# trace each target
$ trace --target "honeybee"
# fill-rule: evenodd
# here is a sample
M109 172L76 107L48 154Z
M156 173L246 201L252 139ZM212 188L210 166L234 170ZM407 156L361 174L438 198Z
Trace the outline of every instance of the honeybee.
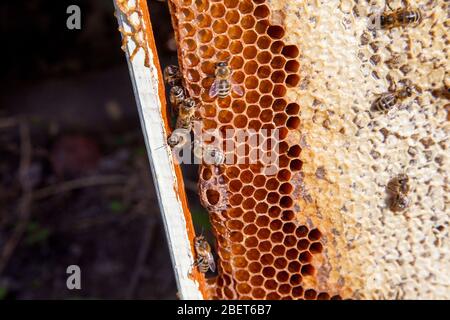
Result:
M383 112L387 112L396 106L398 103L411 96L413 92L411 86L407 86L404 88L396 91L388 92L383 94L375 101L374 105L374 109L377 111Z
M410 204L410 200L405 195L398 193L391 197L390 202L390 210L397 212L405 210L409 205Z
M407 195L408 194L410 189L409 182L409 177L405 174L403 173L398 175L389 181L387 187L388 191L392 194L396 194L401 193L399 194Z
M170 89L169 100L171 104L174 108L178 108L179 104L183 102L184 101L186 97L185 92L183 87L179 86L174 86Z
M194 238L194 244L196 252L197 258L193 265L198 267L200 272L205 273L210 269L213 272L215 272L216 267L213 255L212 256L211 248L209 244L204 237L201 235Z
M181 83L182 77L182 75L178 67L174 65L168 65L164 70L164 81L169 85L173 87Z
M222 99L227 97L230 94L231 90L242 97L243 93L241 86L237 84L235 84L231 78L231 73L232 73L231 69L226 61L222 61L216 64L215 73L215 79L209 91L209 94L212 98L217 96Z
M393 178L389 181L387 186L387 190L390 196L389 202L390 202L389 206L392 211L396 212L405 210L409 205L410 201L407 197L410 190L409 182L409 178L406 174L402 173Z
M383 29L391 29L397 27L401 27L420 24L422 19L422 15L420 10L416 8L405 8L399 9L391 12L383 13L380 17L380 27Z
M183 100L179 106L178 115L176 123L176 128L179 129L181 128L186 130L191 131L194 118L195 114L196 106L195 100L191 98L187 98Z

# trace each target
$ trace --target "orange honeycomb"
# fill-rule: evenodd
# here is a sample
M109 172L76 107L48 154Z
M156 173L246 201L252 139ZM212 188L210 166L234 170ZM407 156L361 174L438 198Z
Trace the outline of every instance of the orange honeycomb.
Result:
M261 164L225 164L218 167L204 164L200 168L199 190L202 201L209 213L217 241L219 276L207 280L210 284L210 298L217 299L341 299L338 290L320 290L316 259L324 260L325 235L311 223L307 225L298 223L296 216L301 210L294 202L302 192L302 162L298 159L302 149L299 128L301 124L299 114L301 107L286 97L288 87L296 87L300 82L298 57L300 53L296 46L287 44L282 40L286 31L282 26L271 23L269 8L264 0L230 0L218 1L196 0L169 1L179 52L179 63L184 76L186 89L201 102L201 115L204 130L217 129L224 131L229 128L255 129L278 129L280 139L270 142L278 145L276 174L264 174ZM243 97L233 94L224 99L212 99L208 93L213 81L214 70L216 62L228 59L234 81L242 86L244 93ZM255 151L246 142L242 142L245 158Z

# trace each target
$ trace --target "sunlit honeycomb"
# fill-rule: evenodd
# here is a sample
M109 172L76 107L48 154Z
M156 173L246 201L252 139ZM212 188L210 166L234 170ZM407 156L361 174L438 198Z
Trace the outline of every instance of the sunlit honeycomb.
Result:
M315 299L431 297L434 289L440 297L448 296L448 247L430 244L435 239L433 232L448 240L448 217L443 196L448 158L444 155L448 142L443 120L448 118L448 106L434 91L448 84L448 23L445 1L421 2L427 18L421 27L371 32L367 32L367 18L374 5L384 6L384 1L320 0L316 1L260 0L173 0L169 2L179 50L179 62L189 94L201 103L201 116L204 130L213 129L278 129L281 139L272 142L278 146L278 162L275 175L267 175L257 164L243 164L232 154L236 163L218 166L201 165L199 176L199 195L209 213L217 241L219 274L210 280L209 299ZM417 182L411 195L414 209L402 215L390 212L384 203L385 183L405 167L428 187ZM369 108L376 95L387 91L392 82L402 85L405 78L417 84L417 95L396 112L386 115L371 113ZM211 98L208 93L213 81L215 63L227 59L233 71L233 81L244 89L243 97L234 94L222 100ZM257 152L242 141L246 158ZM431 284L425 274L440 280L438 284ZM393 7L400 7L400 1L392 1ZM433 182L423 180L433 174ZM440 272L428 271L435 265Z

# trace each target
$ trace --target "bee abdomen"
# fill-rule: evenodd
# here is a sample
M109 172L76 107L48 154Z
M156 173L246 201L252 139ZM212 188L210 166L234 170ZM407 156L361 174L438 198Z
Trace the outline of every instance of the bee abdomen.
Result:
M399 22L404 25L410 24L414 24L420 21L421 19L421 14L419 10L409 10L399 14L398 19Z
M393 108L396 104L396 99L395 95L391 94L385 94L378 99L375 104L375 108L377 111L386 112Z
M218 96L219 98L223 98L227 97L230 93L231 89L231 85L230 85L229 81L225 80L221 80L218 87Z

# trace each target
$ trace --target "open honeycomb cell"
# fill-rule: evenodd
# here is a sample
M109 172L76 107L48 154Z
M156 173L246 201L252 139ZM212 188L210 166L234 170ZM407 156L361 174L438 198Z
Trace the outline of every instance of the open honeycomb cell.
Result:
M374 95L369 86L380 94L386 82L416 76L423 80L421 86L437 87L449 73L443 65L429 62L448 59L448 52L441 43L448 43L444 20L439 15L447 7L441 0L426 4L432 10L427 18L437 23L425 22L425 26L431 30L424 41L412 42L419 29L368 32L364 19L374 4L350 0L306 1L300 6L286 0L226 0L222 1L202 0L183 1L169 0L179 51L179 60L187 91L200 102L203 131L217 129L224 134L227 129L277 130L278 138L266 137L263 141L276 155L277 161L270 175L260 163L249 164L247 160L259 152L246 140L235 143L242 153L230 155L234 162L221 165L219 170L203 163L200 168L199 181L200 196L209 213L217 241L218 276L208 280L210 299L316 299L321 300L369 297L379 294L364 294L363 283L369 289L382 286L379 279L368 274L378 268L371 255L361 251L379 254L383 249L371 250L364 245L355 230L375 228L388 239L390 233L382 230L385 223L392 234L396 233L394 226L405 218L388 213L367 196L375 189L379 199L384 182L376 177L394 171L392 162L384 154L386 145L409 141L412 145L399 153L408 157L408 166L421 168L423 177L433 173L424 167L431 163L444 169L446 144L443 131L430 140L429 122L434 125L432 113L448 117L448 106L440 109L434 106L438 98L424 93L398 112L409 122L408 112L422 103L421 113L416 114L415 127L393 115L389 116L393 124L386 123L386 116L373 114L361 107L369 104L367 97ZM209 90L213 82L215 63L227 60L232 70L232 81L243 89L242 97L234 92L224 99L210 98ZM408 255L399 259L397 252L406 252L409 244L400 235L395 244L386 242L391 260L399 264L412 263ZM438 66L436 70L419 75L413 65L421 61ZM334 79L344 70L351 76L341 81ZM409 225L418 223L413 213L407 218ZM426 206L428 211L444 207L437 201L434 207ZM440 193L430 182L428 188L439 197ZM414 205L424 211L423 205L416 196ZM361 279L351 279L352 271L361 274ZM363 216L368 214L376 217L375 224ZM438 44L430 39L439 36L445 41ZM403 274L399 267L386 264L393 270ZM389 297L399 293L387 292L378 296ZM359 252L353 257L346 256L346 251ZM223 144L237 138L233 133ZM368 243L375 240L368 235L364 241ZM326 19L313 16L320 11ZM421 239L431 238L430 234L422 234ZM363 255L370 256L362 261L356 260ZM433 77L436 81L427 82L425 77ZM333 62L345 63L345 69ZM382 277L394 277L386 271ZM338 37L333 36L331 29L339 33ZM436 227L435 234L444 232ZM350 265L359 266L356 272ZM395 125L404 129L396 130Z

